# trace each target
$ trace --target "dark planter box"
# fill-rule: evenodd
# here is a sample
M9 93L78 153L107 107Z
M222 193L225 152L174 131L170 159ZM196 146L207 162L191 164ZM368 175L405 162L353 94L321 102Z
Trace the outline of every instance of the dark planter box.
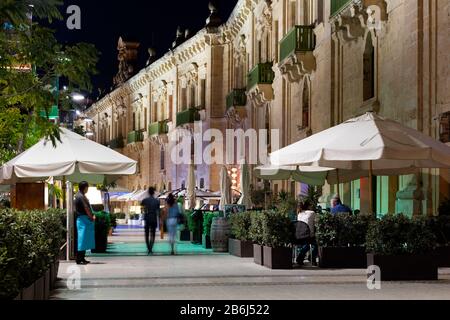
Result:
M450 266L450 246L443 246L441 247L437 247L434 252L434 258L438 267L445 268L449 268Z
M59 260L55 262L50 266L50 284L52 290L55 286L57 279L59 268Z
M191 242L194 244L202 244L202 234L198 232L191 232Z
M264 259L263 246L262 246L258 244L253 244L253 248L254 260L255 263L260 265L264 265Z
M100 223L96 223L95 226L95 249L91 250L92 253L106 253L107 249L108 237L108 231L106 228L106 226Z
M22 300L22 292L18 292L20 293L15 297L17 298L14 298L14 301L17 301Z
M35 288L34 295L34 300L45 300L45 276L40 277L35 283L34 290Z
M367 258L366 251L365 247L319 247L319 267L322 268L352 269L365 269L367 266Z
M432 255L391 255L393 256L383 255L367 254L367 266L375 265L379 267L381 272L381 281L413 281L438 280L438 268L434 260Z
M203 248L207 249L211 249L211 241L210 236L206 235L202 235L202 244Z
M51 284L51 275L50 270L51 269L47 270L44 276L44 300L48 300L50 298Z
M253 257L253 243L250 241L243 241L235 239L229 239L229 251L231 255L243 258L249 258Z
M21 295L22 300L34 300L35 298L35 284L33 283L32 285L27 288L23 289Z
M180 241L191 241L191 234L189 230L185 229L186 230L180 231Z
M264 246L264 266L273 269L292 269L293 265L292 260L292 249L284 247L276 248L268 247Z

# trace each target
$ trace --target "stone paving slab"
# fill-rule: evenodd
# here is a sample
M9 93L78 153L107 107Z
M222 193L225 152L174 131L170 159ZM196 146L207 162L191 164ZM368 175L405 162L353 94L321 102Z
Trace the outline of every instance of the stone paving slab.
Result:
M61 263L58 286L51 299L73 299L77 300L92 299L117 300L115 299L174 300L184 299L193 300L244 300L248 299L263 300L285 299L289 300L320 299L403 299L450 299L450 269L440 269L440 281L428 282L382 282L382 290L371 291L366 288L365 270L324 270L312 268L288 270L271 270L253 263L252 259L242 259L226 255L215 256L180 256L170 257L166 256L146 257L99 257L91 258L92 264L80 267L81 275L81 290L67 290L68 268L73 267L73 263Z

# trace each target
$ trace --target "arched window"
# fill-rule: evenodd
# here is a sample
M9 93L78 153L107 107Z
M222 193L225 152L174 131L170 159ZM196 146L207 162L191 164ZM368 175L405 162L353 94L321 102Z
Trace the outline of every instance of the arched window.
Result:
M364 101L372 99L375 95L375 62L374 64L375 56L375 51L373 46L371 33L369 32L367 36L364 54L363 59L363 97Z
M185 189L185 181L182 181L181 188L184 189Z
M308 81L304 80L304 86L302 96L302 127L307 129L310 125L310 93Z
M205 180L206 179L202 178L200 180L200 189L204 189L205 187Z
M133 112L133 121L132 125L133 131L136 131L136 114L137 113Z

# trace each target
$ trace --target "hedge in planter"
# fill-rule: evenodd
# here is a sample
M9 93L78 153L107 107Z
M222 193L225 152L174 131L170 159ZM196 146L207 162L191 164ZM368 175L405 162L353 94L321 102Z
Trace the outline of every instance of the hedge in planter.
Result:
M263 220L262 224L263 228L264 258L264 266L273 269L292 269L292 249L290 246L293 242L295 231L294 226L292 223L291 219L283 214L276 212L269 212L263 216Z
M106 253L107 249L108 236L111 225L110 217L109 213L104 211L99 212L94 212L95 218L95 249L90 251L94 253Z
M365 268L367 263L367 259L365 246L367 230L371 222L376 219L370 215L357 215L343 214L333 215L329 213L325 213L320 215L317 222L316 236L319 247L319 266L322 268Z
M0 210L0 259L0 299L14 299L19 293L22 290L29 287L34 287L34 283L46 274L52 264L58 260L59 252L64 240L65 232L62 222L65 214L60 210L38 211L39 210L27 211L5 210Z
M202 240L203 227L203 216L202 211L198 210L194 210L189 216L188 214L188 226L189 230L192 234L192 243L197 244L201 244Z
M253 243L250 236L251 218L252 212L239 212L241 213L232 214L229 219L231 231L231 236L229 240L229 250L230 254L236 256L245 258L249 257L253 257Z
M436 245L436 239L425 217L415 217L411 219L403 215L388 215L371 224L368 231L366 243L367 247L367 266L375 265L379 266L381 271L381 279L386 281L395 280L399 281L404 280L437 280L438 276L437 265L432 257L434 249Z
M251 223L249 230L249 236L253 244L253 252L254 262L260 265L264 265L263 244L263 225L262 227L263 220L263 216L267 213L262 211L260 212L255 211L250 213L250 217Z
M434 258L439 268L440 267L450 267L450 216L446 215L442 215L440 216L431 218L427 221L432 231L436 238L437 246L434 252Z

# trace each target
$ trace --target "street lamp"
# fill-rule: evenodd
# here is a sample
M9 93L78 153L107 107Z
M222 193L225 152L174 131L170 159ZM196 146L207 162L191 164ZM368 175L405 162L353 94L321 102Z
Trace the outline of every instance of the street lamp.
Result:
M82 101L86 98L83 95L79 94L73 94L72 97L73 100L76 101Z

